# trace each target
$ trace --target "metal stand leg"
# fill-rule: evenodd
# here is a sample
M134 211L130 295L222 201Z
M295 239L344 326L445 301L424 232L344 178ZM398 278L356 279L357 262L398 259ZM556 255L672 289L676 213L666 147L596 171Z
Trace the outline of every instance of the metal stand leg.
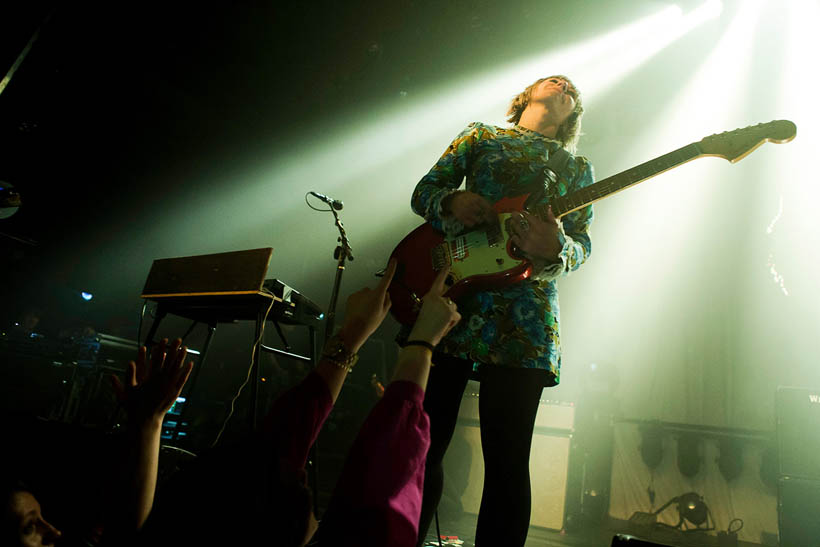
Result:
M320 517L318 499L319 499L318 478L318 437L309 451L309 457L310 467L308 471L310 476L310 481L312 485L314 513L317 519ZM317 363L315 353L316 334L314 326L309 326L309 351L308 355L310 359L312 369L315 369Z
M335 210L331 208L333 214L335 219L335 223L340 233L339 241L340 245L336 247L333 258L337 259L337 266L331 296L330 303L326 314L324 340L327 341L332 335L335 324L336 308L343 273L345 269L345 264L346 260L353 260L352 248L350 247L343 224Z
M199 356L198 362L192 371L186 386L187 399L180 412L177 426L175 429L171 440L175 442L178 440L180 431L182 427L183 420L186 416L191 405L191 396L194 392L194 388L198 377L204 364L210 343L211 343L216 327L216 323L210 323L208 326L208 333L204 344Z
M150 355L150 350L153 345L153 340L160 324L167 314L167 309L160 303L157 308L156 315L142 345L144 345L149 353ZM108 428L111 429L117 427L116 420L121 408L121 404L118 402L115 407L109 418ZM136 340L139 345L141 340ZM195 370L192 374L196 374Z
M143 344L149 351L153 344L153 339L157 331L160 324L167 314L167 309L162 304L158 305L156 315Z
M265 310L261 309L258 312L252 350L253 354L252 356L251 385L251 398L248 416L250 431L256 431L258 418L258 388L260 381L260 357L262 341L260 337L263 331L265 316Z

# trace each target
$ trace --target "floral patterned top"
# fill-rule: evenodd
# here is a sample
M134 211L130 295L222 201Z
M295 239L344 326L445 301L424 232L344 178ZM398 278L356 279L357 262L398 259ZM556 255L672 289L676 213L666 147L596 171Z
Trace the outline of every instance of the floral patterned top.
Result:
M532 278L501 289L475 293L460 300L458 304L462 319L439 345L438 351L482 364L541 369L549 373L545 386L556 385L559 381L561 360L559 306L556 278L577 269L591 253L589 229L593 218L592 206L588 206L563 217L559 223L559 239L563 244L559 262L548 266ZM412 208L436 228L452 236L466 228L452 217L442 218L441 200L457 190L466 175L466 189L483 196L493 203L503 198L528 194L546 185L545 195L538 204L548 202L551 196L562 195L594 182L592 165L583 157L571 155L555 184L548 184L544 172L549 156L561 147L559 142L534 131L518 126L503 128L475 122L469 125L451 144L427 175L417 184L412 197Z

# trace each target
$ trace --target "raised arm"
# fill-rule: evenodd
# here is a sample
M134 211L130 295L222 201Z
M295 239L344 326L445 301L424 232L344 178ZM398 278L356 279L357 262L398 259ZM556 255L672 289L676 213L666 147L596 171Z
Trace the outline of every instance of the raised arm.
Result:
M461 318L454 303L443 295L446 289L444 283L448 271L441 271L423 301L422 308L405 347L400 352L396 372L383 397L374 407L363 425L349 454L329 507L320 527L321 544L326 541L341 547L369 545L390 545L394 547L412 547L416 541L421 504L424 464L430 441L429 420L423 408L424 393L431 364L432 349Z
M330 392L332 401L335 403L348 373L353 365L354 357L367 339L382 323L392 305L387 290L396 270L396 261L391 261L383 277L374 289L364 288L350 295L347 301L343 323L338 333L329 339L325 346L319 363L316 368L316 372L326 383Z
M153 504L157 477L158 459L163 417L177 399L192 370L193 362L185 363L187 348L181 346L181 339L176 339L169 347L166 339L153 347L149 360L145 346L140 349L136 360L128 363L125 386L116 376L112 377L114 391L127 412L128 420L121 475L110 491L109 518L105 528L113 527L115 533L130 533L140 529L150 513Z
M399 381L406 380L414 383L425 390L427 383L433 350L444 336L460 321L461 317L454 302L450 299L443 296L447 289L445 281L450 268L446 268L440 271L427 294L423 298L423 303L419 316L410 333L404 346L399 355L396 370L393 377L393 381Z

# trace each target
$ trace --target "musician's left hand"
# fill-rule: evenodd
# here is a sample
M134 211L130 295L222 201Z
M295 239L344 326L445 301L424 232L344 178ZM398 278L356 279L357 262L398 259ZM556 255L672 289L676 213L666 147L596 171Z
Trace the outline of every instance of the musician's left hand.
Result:
M549 207L546 222L526 211L512 213L510 220L510 230L512 234L511 241L529 257L541 261L556 262L562 248L558 236L559 227L558 220L553 214Z

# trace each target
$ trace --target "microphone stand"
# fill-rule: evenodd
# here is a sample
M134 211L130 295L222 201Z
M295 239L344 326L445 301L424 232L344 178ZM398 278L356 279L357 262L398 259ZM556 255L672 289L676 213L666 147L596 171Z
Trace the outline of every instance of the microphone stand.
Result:
M343 224L338 215L337 211L331 206L329 210L333 213L335 220L335 224L339 231L340 235L338 239L340 243L336 248L334 252L334 258L338 261L330 302L326 316L324 341L326 342L333 334L338 296L340 288L342 275L345 269L345 264L346 260L354 261L354 259L350 245Z
M330 209L334 216L336 225L340 234L338 239L339 243L334 252L334 258L338 261L330 302L325 319L325 328L323 346L333 334L337 301L346 260L353 260L352 250L343 225L336 211L331 204ZM309 455L309 462L311 466L314 500L314 512L319 518L318 503L318 467L317 463L318 457L318 438L312 446Z

